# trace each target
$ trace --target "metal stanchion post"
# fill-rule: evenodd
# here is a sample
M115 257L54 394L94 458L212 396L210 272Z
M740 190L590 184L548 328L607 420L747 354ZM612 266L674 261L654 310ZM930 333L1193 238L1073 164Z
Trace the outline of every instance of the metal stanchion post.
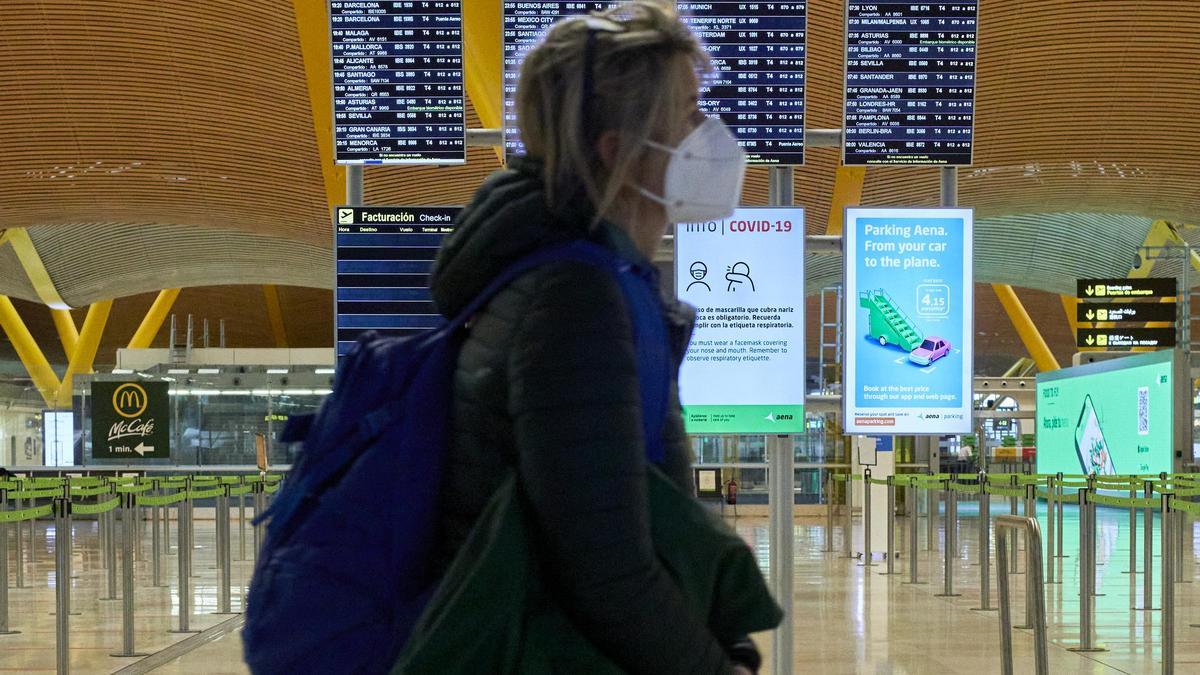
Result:
M168 505L163 507L163 555L170 555L170 533L171 507ZM176 507L176 517L178 517L178 507Z
M1064 478L1062 473L1058 472L1055 477L1058 491L1058 498L1057 525L1056 534L1057 538L1056 547L1056 557L1061 558L1067 557L1064 552L1063 539L1064 541L1064 519L1065 497L1065 489L1063 483Z
M37 545L36 542L36 518L32 518L27 521L28 525L28 542L29 558L28 562L32 567L36 560ZM36 507L36 500L31 498L26 501L26 507L31 508ZM18 530L20 526L18 523Z
M122 622L122 651L110 655L116 657L140 657L146 655L136 652L134 647L135 635L134 615L135 609L134 565L139 535L136 523L139 519L139 510L134 493L121 494L122 546L122 599L123 603Z
M230 531L230 510L229 499L230 485L223 485L223 493L217 497L216 518L216 531L218 542L217 548L219 555L218 565L219 569L218 608L217 614L230 614L232 575Z
M152 537L152 587L161 587L165 586L161 582L161 561L160 530L161 520L160 515L161 505L156 505L152 507L153 514ZM151 492L158 497L158 490L156 489Z
M1154 610L1152 601L1153 595L1153 568L1152 564L1153 546L1153 510L1146 507L1143 512L1143 535L1144 539L1143 554L1143 607L1133 609L1140 609L1148 611ZM1144 483L1144 497L1148 499L1153 498L1154 491L1153 482L1147 479Z
M908 584L920 584L925 583L918 580L918 531L918 491L915 483L911 482L908 487L907 502L913 506L909 511L909 551L910 557L908 562L909 578Z
M932 487L926 486L926 499L927 503L926 516L927 533L926 534L926 551L936 551L936 519L938 515L939 507L938 498L935 491Z
M1095 512L1090 499L1091 493L1089 488L1079 489L1080 541L1080 645L1070 651L1083 652L1092 652L1107 651L1104 647L1096 645L1094 641L1094 629L1095 583L1096 573L1094 543L1096 523L1093 516Z
M1014 573L1018 573L1018 533L1016 529L1009 530L1010 544L1011 544L1009 552L1010 556L1010 572ZM1018 515L1018 498L1014 496L1010 496L1009 500L1010 504L1010 515L1014 516ZM1010 488L1018 488L1019 484L1017 475L1014 474L1010 476Z
M1033 569L1030 565L1030 561L1027 557L1027 566L1025 614L1025 623L1017 628L1026 629L1031 629L1035 627L1036 618L1034 614L1036 589L1033 580ZM1036 486L1032 484L1027 484L1024 511L1024 517L1037 523L1036 508ZM1034 533L1027 529L1024 534L1027 556L1035 545L1031 539ZM1036 543L1040 549L1040 541Z
M8 582L9 572L8 551L9 547L8 540L8 523L0 523L0 635L9 635L19 633L9 629L9 611ZM6 490L0 488L0 511L5 510L7 503Z
M15 588L19 589L25 588L24 577L22 530L19 523L15 523L13 528L15 540ZM20 508L21 500L17 500L18 508Z
M1137 508L1129 508L1129 568L1125 573L1133 575L1137 574L1136 538L1137 530ZM1137 489L1130 483L1129 499L1137 499Z
M824 482L826 510L825 546L823 547L822 552L833 552L833 525L832 472L828 472ZM244 529L241 529L241 519L242 513L239 507L239 524L241 541L242 559L244 559Z
M179 621L179 628L169 632L178 633L194 633L199 631L189 629L191 610L191 589L190 585L191 555L190 529L187 524L191 517L190 508L190 496L191 478L184 480L183 491L184 497L177 505L177 521L176 525L177 535L178 591Z
M995 611L995 608L990 607L990 546L991 542L990 533L991 526L990 507L990 497L987 491L987 472L979 472L979 506L980 522L979 526L980 558L980 607L974 609L981 611Z
M245 512L245 495L243 491L238 497L238 515L239 537L239 561L246 561L246 555ZM829 550L832 551L832 527L831 525L826 534L830 537L830 546ZM245 487L245 476L239 476L239 487ZM827 492L830 510L832 508L832 491ZM832 518L829 523L832 525Z
M1047 583L1054 583L1054 567L1052 563L1054 555L1054 547L1056 539L1055 534L1055 510L1058 506L1055 502L1055 497L1054 476L1046 476L1047 493L1046 497L1047 503L1047 529L1046 544L1044 548L1046 552L1047 568Z
M852 548L853 530L852 507L852 483L849 472L845 484L844 492L845 502L845 513L843 522L842 543L842 547L843 551L842 558L853 558Z
M254 514L256 521L264 511L265 495L264 490L265 484L261 481L255 484L254 497ZM262 545L263 537L263 526L261 523L253 527L253 546L256 562L258 558Z
M895 493L894 476L887 476L887 483L888 526L887 537L887 549L886 553L887 567L886 575L893 575L897 573L894 567L894 561L896 556L895 537L895 511L896 507L895 498Z
M70 501L68 497L57 497L53 503L55 522L55 585L56 607L56 656L57 674L64 675L69 672L69 636L71 557L71 528Z
M1160 536L1162 543L1162 562L1161 603L1162 613L1161 646L1163 663L1161 672L1165 675L1171 675L1174 671L1174 573L1175 559L1174 550L1179 542L1174 541L1173 521L1177 522L1170 507L1171 494L1161 494Z
M950 481L948 478L944 483L946 506L945 511L944 534L944 586L943 593L937 594L936 597L957 597L962 595L953 591L953 564L957 554L957 530L956 526L957 512L957 501L956 492L950 488Z
M860 565L866 567L874 566L872 558L873 553L872 548L871 536L872 514L872 495L871 472L868 467L863 474L864 496L863 516L864 530L863 561Z
M1183 574L1183 533L1184 529L1187 524L1187 515L1184 511L1172 509L1172 514L1176 524L1173 525L1175 540L1172 544L1172 549L1175 558L1173 565L1175 574L1174 583L1190 583L1190 580L1185 580Z
M112 509L100 515L100 526L105 530L107 546L104 552L106 561L107 583L107 596L99 599L109 601L118 599L117 592L117 569L115 513Z

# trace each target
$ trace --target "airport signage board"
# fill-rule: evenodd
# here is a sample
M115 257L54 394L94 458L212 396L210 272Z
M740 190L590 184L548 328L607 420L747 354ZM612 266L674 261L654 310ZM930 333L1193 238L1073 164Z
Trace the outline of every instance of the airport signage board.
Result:
M843 406L847 434L895 434L942 435L972 432L972 402L974 295L973 260L973 211L969 209L891 209L849 208L845 218L845 350Z
M685 23L694 31L715 63L715 77L701 82L700 107L710 115L719 115L736 134L750 164L797 165L804 163L807 2L740 2L718 1L714 2L677 2L677 7ZM503 2L504 112L507 156L524 154L517 127L515 100L520 67L526 53L541 39L552 24L565 17L608 9L616 3L566 1L522 2L507 0Z
M1176 328L1173 326L1164 328L1078 328L1077 347L1094 347L1103 349L1140 348L1153 348L1158 349L1176 346Z
M466 160L462 14L460 0L354 1L333 0L329 3L332 59L335 154L337 164L462 164Z
M334 249L336 269L335 294L335 324L337 357L346 355L360 336L369 331L388 336L409 336L437 326L442 319L433 304L430 289L430 275L435 258L445 236L451 232L460 207L361 207L339 206L334 213Z
M686 428L690 434L790 434L804 431L805 374L804 211L799 208L743 208L726 220L677 225L675 238L676 296L697 308L697 323L680 372L680 393Z
M1173 471L1173 449L1176 435L1173 427L1176 405L1176 369L1173 351L1137 355L1040 374L1037 378L1037 473L1047 473L1116 475L1150 474Z
M1167 322L1174 323L1178 316L1178 306L1172 302L1133 302L1131 303L1115 303L1099 306L1093 303L1078 303L1077 308L1077 322L1081 323L1132 322L1140 323L1153 322Z
M1175 298L1178 293L1176 278L1166 278L1116 279L1077 279L1077 297L1083 300L1141 299Z
M847 5L843 160L845 165L968 165L972 163L977 37L978 0L963 0L942 4L920 4L909 2L862 3L851 0Z
M168 382L139 380L135 381L94 381L91 386L92 408L92 458L97 459L112 459L134 462L142 460L170 458L170 412Z

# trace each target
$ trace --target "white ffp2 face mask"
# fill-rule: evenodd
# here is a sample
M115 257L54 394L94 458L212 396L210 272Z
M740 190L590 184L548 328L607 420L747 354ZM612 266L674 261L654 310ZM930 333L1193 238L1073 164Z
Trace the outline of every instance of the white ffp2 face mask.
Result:
M648 145L671 155L665 174L663 195L657 195L643 188L638 188L642 195L664 206L669 221L673 223L685 223L724 219L732 215L739 203L745 171L745 153L728 127L718 118L710 117L698 125L675 149L649 140Z

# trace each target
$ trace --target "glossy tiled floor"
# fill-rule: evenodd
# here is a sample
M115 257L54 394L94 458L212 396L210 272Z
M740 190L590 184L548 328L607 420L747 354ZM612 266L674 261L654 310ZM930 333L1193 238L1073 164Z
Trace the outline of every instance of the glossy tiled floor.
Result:
M997 612L979 612L978 519L973 504L960 505L959 555L953 566L957 598L936 597L943 589L940 518L935 551L926 550L924 518L919 523L919 577L924 585L907 585L907 554L896 563L897 576L886 576L883 561L867 569L858 560L841 557L841 526L835 522L834 553L825 553L824 519L803 520L796 527L795 606L795 673L996 673L1001 669ZM1067 650L1079 639L1077 529L1075 510L1067 508L1064 543L1069 557L1058 560L1055 577L1066 582L1047 586L1052 673L1154 673L1160 671L1161 618L1158 613L1130 609L1142 602L1142 576L1123 573L1128 567L1128 515L1103 508L1098 513L1098 560L1097 635L1109 651L1082 655ZM107 590L107 575L102 565L95 522L75 524L73 607L81 614L71 617L71 665L74 672L113 672L129 666L158 673L243 673L236 617L217 616L214 529L212 521L196 521L193 629L210 629L188 653L144 661L108 656L121 648L121 602L100 600ZM52 672L55 666L53 567L54 528L39 522L33 562L25 542L25 588L10 590L10 624L21 634L0 637L0 672ZM162 579L170 588L151 587L149 526L142 537L146 560L137 562L137 650L155 653L186 637L166 632L178 626L175 543L162 559ZM1176 672L1200 672L1200 629L1188 625L1200 621L1200 582L1176 586ZM758 519L738 519L735 526L758 552L765 568L768 551L766 522ZM1014 633L1016 672L1033 672L1031 631L1017 629ZM1012 581L1014 624L1023 618L1024 561ZM233 525L234 582L244 585L252 563L239 561L238 527ZM905 519L898 519L897 548L907 552ZM1154 559L1154 606L1158 607L1159 561ZM765 655L770 655L770 636L757 636ZM996 570L992 565L991 604L996 606ZM1197 567L1188 559L1185 578L1190 581ZM992 513L1007 512L1007 503L997 500ZM1136 541L1141 571L1141 520ZM239 610L241 591L233 593L233 610ZM855 520L856 537L861 537L861 523ZM251 546L251 532L247 530L247 551Z

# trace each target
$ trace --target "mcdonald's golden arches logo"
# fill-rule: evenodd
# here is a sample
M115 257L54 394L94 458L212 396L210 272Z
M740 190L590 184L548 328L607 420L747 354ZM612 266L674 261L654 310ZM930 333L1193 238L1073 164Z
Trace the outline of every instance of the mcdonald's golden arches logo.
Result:
M118 387L114 392L112 400L114 411L125 418L135 418L143 414L148 407L149 399L147 392L139 383L127 383Z

